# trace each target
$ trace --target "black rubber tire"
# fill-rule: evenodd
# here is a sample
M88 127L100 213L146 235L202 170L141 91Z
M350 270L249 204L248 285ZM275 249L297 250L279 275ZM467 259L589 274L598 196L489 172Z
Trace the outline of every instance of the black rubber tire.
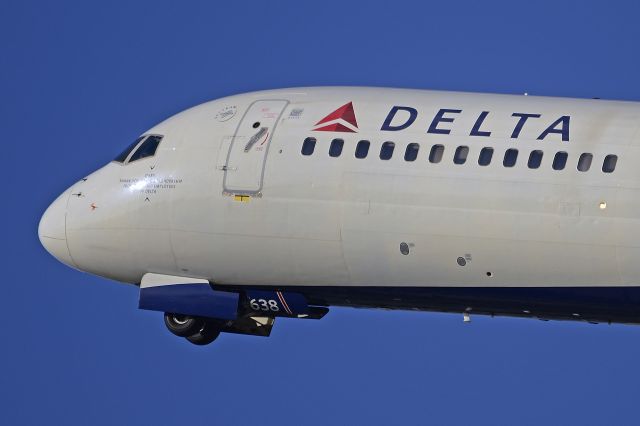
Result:
M211 344L220 334L220 326L214 322L207 321L203 325L198 332L185 338L193 344L201 346Z
M201 330L204 324L204 320L200 318L177 314L165 313L164 318L165 325L170 332L179 337L185 337L193 335Z

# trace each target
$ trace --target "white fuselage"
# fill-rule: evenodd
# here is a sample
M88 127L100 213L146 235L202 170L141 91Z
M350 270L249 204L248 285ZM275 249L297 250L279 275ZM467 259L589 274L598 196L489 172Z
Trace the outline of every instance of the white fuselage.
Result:
M215 100L176 115L144 133L163 137L154 156L127 163L112 162L74 185L54 205L39 232L58 258L81 270L125 282L139 283L145 273L193 277L224 285L251 286L542 287L639 286L640 269L640 103L374 88L302 88L251 93ZM355 119L338 110L332 120L321 121L330 113L351 102ZM365 158L355 158L357 143L365 139L371 143ZM301 149L306 138L316 138L313 154L304 156ZM464 165L453 162L457 147L468 147ZM543 152L539 168L528 167L531 151ZM489 165L478 164L482 148L493 148ZM339 157L328 153L333 139L344 140ZM559 151L567 153L564 167L554 171L554 158ZM606 156L616 156L615 169L609 173L602 171ZM592 154L588 171L577 170L582 154ZM380 159L384 142L394 143L391 159ZM504 166L512 160L505 160L506 150L518 150L514 166ZM66 224L50 225L56 220L65 212ZM438 152L434 145L443 145L441 161Z

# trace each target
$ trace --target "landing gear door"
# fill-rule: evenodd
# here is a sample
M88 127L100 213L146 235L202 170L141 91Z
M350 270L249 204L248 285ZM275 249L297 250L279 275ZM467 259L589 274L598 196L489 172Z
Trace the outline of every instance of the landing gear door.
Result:
M223 191L234 194L255 194L261 191L263 184L264 169L267 155L272 136L281 115L288 103L286 100L259 100L251 104L240 122L230 145L224 170L225 172L223 184Z

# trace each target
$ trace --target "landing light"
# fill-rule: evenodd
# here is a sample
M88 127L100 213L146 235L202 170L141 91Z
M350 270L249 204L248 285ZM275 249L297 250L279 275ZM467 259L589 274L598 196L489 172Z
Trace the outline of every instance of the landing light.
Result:
M599 207L602 211L603 210L607 208L607 203L603 201L599 203Z

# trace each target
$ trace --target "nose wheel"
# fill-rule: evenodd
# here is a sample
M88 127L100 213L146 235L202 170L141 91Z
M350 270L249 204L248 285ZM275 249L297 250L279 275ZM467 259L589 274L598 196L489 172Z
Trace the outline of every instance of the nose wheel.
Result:
M220 332L220 328L214 323L205 321L205 322L199 331L194 334L190 336L186 337L186 339L193 344L198 345L207 345L211 343L219 336Z
M200 346L212 343L220 335L220 327L218 323L212 320L185 315L169 313L165 313L164 317L164 321L167 328L171 333L177 336L186 338L189 342Z

